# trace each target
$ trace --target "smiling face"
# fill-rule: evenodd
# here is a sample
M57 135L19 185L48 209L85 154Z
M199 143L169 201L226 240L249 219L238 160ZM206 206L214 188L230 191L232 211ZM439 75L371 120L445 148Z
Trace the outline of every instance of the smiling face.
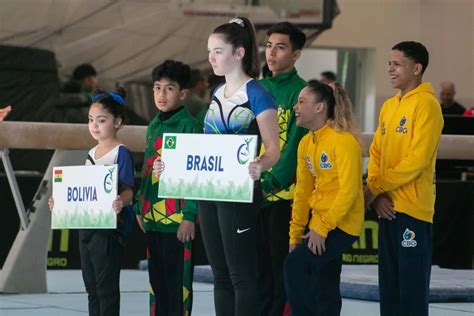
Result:
M404 56L404 53L398 50L392 50L389 55L388 68L388 72L390 77L390 81L393 88L399 89L403 92L406 92L409 88L417 85L416 83L419 77L421 70L421 65L416 63L411 59Z
M223 34L216 34L214 33L209 36L208 43L208 58L215 75L220 76L224 76L231 73L237 69L242 68L242 62L243 54L245 53L242 47L236 49L235 50L231 44L225 42Z
M291 71L294 67L294 64L301 54L300 50L293 51L291 44L289 35L276 33L272 33L269 37L267 41L265 53L266 57L267 64L270 71L272 71L273 76L278 75L278 74Z
M88 122L89 131L93 138L98 141L102 141L110 139L115 137L116 133L122 122L121 118L116 118L99 103L93 103L89 110L89 124Z
M298 98L298 103L294 107L295 114L296 120L296 125L300 127L306 128L312 130L312 128L315 124L314 123L318 116L321 112L322 103L316 100L316 96L309 87L304 87L301 91Z
M188 90L186 89L180 89L179 84L175 81L171 80L167 78L163 78L159 80L154 82L153 90L154 94L154 101L156 106L160 111L165 112L171 111L181 106L182 101L186 98Z

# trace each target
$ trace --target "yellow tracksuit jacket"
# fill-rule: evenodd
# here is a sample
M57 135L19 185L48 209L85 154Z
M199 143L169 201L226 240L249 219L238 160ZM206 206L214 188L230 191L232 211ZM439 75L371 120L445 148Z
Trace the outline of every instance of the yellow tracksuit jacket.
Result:
M423 83L402 97L399 93L385 102L382 107L379 118L379 122L370 151L367 185L372 194L377 195L386 192L392 200L396 211L401 212L420 220L432 223L434 213L435 193L435 169L436 155L444 122L440 105L437 100L432 86L428 83Z
M364 218L364 207L362 181L362 163L361 148L355 137L347 132L338 132L328 125L314 132L309 132L301 141L298 148L297 175L292 215L290 226L290 244L297 244L301 242L301 238L309 217L310 210L312 210L312 217L308 227L320 235L326 237L329 232L337 227L347 233L356 236L360 235Z

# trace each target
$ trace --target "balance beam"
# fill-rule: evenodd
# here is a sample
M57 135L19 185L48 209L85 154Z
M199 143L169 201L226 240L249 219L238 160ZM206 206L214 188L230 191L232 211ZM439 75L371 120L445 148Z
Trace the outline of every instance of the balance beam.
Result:
M97 144L90 135L87 124L42 123L32 122L2 122L0 125L0 148L23 149L50 149L73 150L86 150L91 148ZM438 152L438 159L447 159L474 160L474 136L454 135L442 135ZM131 150L136 152L140 152L144 151L146 130L146 126L125 126L119 130L118 138ZM372 141L373 134L369 133L362 133L362 146L364 156L368 158L368 149Z

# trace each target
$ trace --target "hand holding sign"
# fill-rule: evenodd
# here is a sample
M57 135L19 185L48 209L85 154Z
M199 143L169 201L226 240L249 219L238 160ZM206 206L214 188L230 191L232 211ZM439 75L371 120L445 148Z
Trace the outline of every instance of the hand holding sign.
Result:
M165 165L163 161L162 161L160 156L159 156L154 160L153 165L153 169L154 175L158 178L161 176L164 171Z
M113 201L112 206L113 209L116 214L119 214L124 206L124 204L119 194L116 199Z
M48 200L48 206L51 212L53 210L54 206L54 200L52 196L50 196L50 198Z
M261 179L260 178L262 171L262 166L261 161L259 157L255 157L257 158L252 162L249 163L249 172L251 179L255 181L259 179Z

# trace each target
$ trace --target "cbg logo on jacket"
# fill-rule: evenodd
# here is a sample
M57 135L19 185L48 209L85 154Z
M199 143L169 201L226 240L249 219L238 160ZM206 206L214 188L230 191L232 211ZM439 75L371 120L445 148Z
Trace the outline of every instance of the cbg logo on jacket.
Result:
M332 168L332 164L329 161L329 157L324 151L321 153L320 160L320 168L323 169L330 169Z
M399 125L396 129L396 132L399 133L406 134L408 130L406 129L408 128L404 127L407 121L406 116L404 115L401 120Z

